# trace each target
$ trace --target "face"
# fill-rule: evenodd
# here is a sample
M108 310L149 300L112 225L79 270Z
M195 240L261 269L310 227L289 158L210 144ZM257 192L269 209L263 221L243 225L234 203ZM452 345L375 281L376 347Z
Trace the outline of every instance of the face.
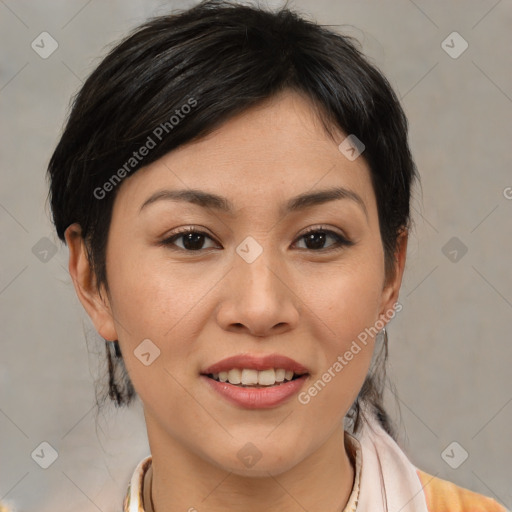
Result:
M337 148L346 135L338 132L335 142L326 134L307 99L289 91L239 115L207 137L175 150L123 181L114 204L107 250L108 299L94 295L87 264L80 255L80 238L72 235L73 227L66 232L70 249L70 268L79 296L103 338L119 341L129 375L143 404L150 442L178 446L205 461L238 474L279 473L293 467L319 449L340 425L359 391L368 372L374 346L371 334L362 344L361 335L389 312L398 298L406 244L401 245L395 279L386 281L376 201L368 168L362 157L351 161ZM239 376L249 379L259 378L263 386L284 372L256 372L265 369L291 369L297 377L290 381L256 389L215 381L205 373L220 373L222 369L246 369ZM190 189L224 197L224 202L177 199L173 193ZM340 189L338 196L297 201L295 197ZM244 450L264 455L251 470L244 461ZM233 356L246 357L215 367L211 366ZM237 371L227 374L236 383Z

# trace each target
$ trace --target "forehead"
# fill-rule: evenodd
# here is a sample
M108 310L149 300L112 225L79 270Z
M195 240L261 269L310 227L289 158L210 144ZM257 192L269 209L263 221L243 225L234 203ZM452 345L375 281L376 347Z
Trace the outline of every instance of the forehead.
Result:
M178 189L193 188L224 195L239 209L266 206L276 202L283 203L286 198L319 189L341 186L360 195L370 211L374 198L368 166L362 157L352 161L346 158L337 146L348 136L339 130L334 132L334 140L328 135L311 102L304 96L294 92L286 91L233 117L205 137L179 147L136 173L123 183L116 202L126 203L128 207L141 206L146 199L160 189Z

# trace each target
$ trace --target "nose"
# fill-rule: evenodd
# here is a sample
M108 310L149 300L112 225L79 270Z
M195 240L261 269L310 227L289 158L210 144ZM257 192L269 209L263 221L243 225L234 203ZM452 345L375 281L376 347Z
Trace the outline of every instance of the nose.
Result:
M301 301L293 289L293 279L283 262L270 255L270 251L265 250L251 263L236 254L233 267L224 280L225 291L222 302L217 310L217 321L224 330L236 332L245 332L254 336L261 337L273 336L296 328L300 317Z

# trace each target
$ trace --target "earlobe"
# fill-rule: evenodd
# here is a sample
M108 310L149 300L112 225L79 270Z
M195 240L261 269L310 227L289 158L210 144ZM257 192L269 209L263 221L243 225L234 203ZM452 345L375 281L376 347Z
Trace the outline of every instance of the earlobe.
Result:
M386 285L383 290L381 311L379 316L384 316L385 318L389 318L390 312L394 310L394 305L397 303L405 267L408 238L408 228L403 228L397 240L397 248L394 257L394 274L391 280Z
M96 279L88 257L84 239L83 239L80 225L75 223L69 226L65 232L65 237L69 252L69 272L73 282L76 293L85 310L91 319L97 331L104 339L113 341L118 339L108 298L102 296L97 289Z

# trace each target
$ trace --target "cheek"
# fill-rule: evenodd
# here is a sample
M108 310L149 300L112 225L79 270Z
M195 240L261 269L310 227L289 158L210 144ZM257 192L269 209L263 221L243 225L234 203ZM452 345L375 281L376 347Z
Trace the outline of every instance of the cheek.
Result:
M211 285L204 277L200 271L194 271L192 266L183 263L173 264L158 255L156 251L150 251L146 248L130 253L126 252L116 257L116 251L112 251L111 264L109 271L109 281L116 318L125 328L130 338L153 338L160 340L166 337L172 337L173 332L181 329L182 320L194 315L194 309Z
M172 424L176 417L188 418L187 426L204 421L195 401L185 390L189 377L196 369L192 364L197 364L199 347L194 341L200 338L203 325L198 319L201 298L207 295L211 283L205 281L200 272L192 272L192 266L181 269L170 264L132 259L125 255L123 261L112 270L110 279L112 299L115 309L119 337L128 374L140 398L148 409L162 406L162 410L153 410L153 414L163 415L166 424ZM144 353L149 353L150 364L144 364Z
M198 307L201 297L207 295L209 283L202 278L200 272L192 272L192 267L185 265L181 267L160 261L152 261L147 251L136 251L117 254L113 249L108 269L109 284L118 338L125 358L125 364L135 388L142 398L147 391L161 389L172 385L173 381L166 369L178 379L191 368L183 365L183 361L195 361L199 358L193 353L199 348L192 342L200 336L201 323L197 318ZM149 360L155 360L147 367L139 355L150 352Z
M360 280L353 291L345 280L344 293L340 292L334 282L324 290L329 295L332 307L324 313L320 313L323 327L319 327L317 349L319 364L318 371L311 376L307 385L297 398L306 413L304 420L310 429L317 429L316 418L323 417L325 428L339 423L346 414L358 395L368 373L375 345L372 328L374 324L378 304L374 286L362 287Z
M317 286L306 295L310 304L310 308L317 318L315 338L319 341L317 348L321 361L319 373L313 377L320 380L307 396L318 396L318 407L326 407L333 402L349 406L355 399L363 383L368 371L374 348L374 338L378 331L374 326L379 317L379 310L381 302L383 267L375 258L367 258L341 266L333 271L330 276L321 278L317 275ZM323 392L324 387L329 389L328 393Z
M320 268L316 274L309 274L308 283L317 283L308 290L304 288L302 293L311 304L319 319L323 321L324 327L331 332L330 340L333 338L339 342L337 348L341 350L348 341L355 338L366 328L371 326L378 318L382 297L382 287L384 267L381 261L366 250L366 254L349 258L337 265L332 265L327 273Z

